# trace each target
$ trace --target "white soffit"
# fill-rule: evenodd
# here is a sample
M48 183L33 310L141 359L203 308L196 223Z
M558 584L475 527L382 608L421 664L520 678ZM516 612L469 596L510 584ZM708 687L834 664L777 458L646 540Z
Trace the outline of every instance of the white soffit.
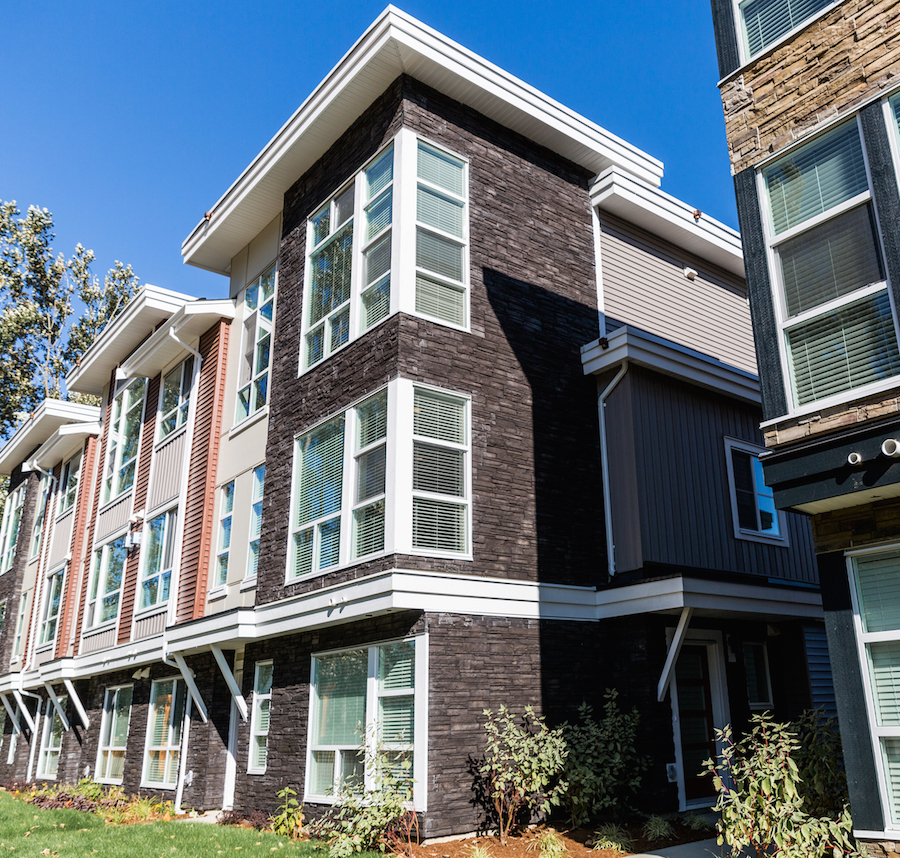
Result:
M235 302L229 299L211 300L201 300L186 303L172 315L166 323L161 326L131 355L122 364L122 371L127 378L144 377L151 378L155 376L176 359L185 354L185 347L182 343L190 344L202 335L220 319L233 319L235 314Z
M56 465L68 459L83 447L86 438L100 435L101 425L99 421L99 408L98 413L98 420L94 422L63 425L28 459L28 464L44 470L50 470Z
M695 220L694 209L685 203L658 189L638 181L616 168L612 168L597 177L590 189L591 203L602 211L609 212L658 236L687 251L743 278L745 274L740 236L737 231L704 214Z
M196 300L190 296L149 285L140 289L119 316L115 318L99 336L66 377L67 390L86 394L101 395L110 378L112 372L145 339L152 333L159 324L167 320L186 303Z
M401 74L407 74L598 175L613 165L656 187L664 174L662 163L403 12L389 5L212 208L210 219L201 221L182 244L184 262L220 273L227 273L232 257L282 210L284 192L311 167L378 96Z
M626 325L616 329L607 339L605 348L599 339L581 347L582 361L585 374L598 374L617 368L624 362L636 364L756 405L761 403L757 376L675 343Z
M96 423L100 418L100 409L94 406L53 399L48 399L43 401L23 423L0 450L0 474L8 475L36 448L41 446L66 424L87 424Z

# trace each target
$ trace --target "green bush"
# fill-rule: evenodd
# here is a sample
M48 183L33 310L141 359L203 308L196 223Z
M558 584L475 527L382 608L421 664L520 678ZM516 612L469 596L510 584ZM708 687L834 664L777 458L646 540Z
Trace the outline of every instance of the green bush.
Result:
M594 719L592 707L585 702L578 709L579 720L573 724L566 723L561 727L568 752L563 772L567 787L563 800L573 825L582 825L606 811L620 809L628 795L638 791L646 761L636 753L636 740L639 715L636 709L627 714L619 709L616 690L608 689L605 694L604 715L599 721Z
M849 804L849 795L843 761L840 735L836 719L826 717L821 709L806 710L790 727L800 746L793 754L802 780L800 791L804 798L807 812L815 816L840 817L845 805Z
M559 804L567 786L562 774L566 756L566 746L562 730L548 728L543 717L536 716L532 706L526 706L520 724L507 707L501 706L496 717L490 709L484 710L486 739L485 758L478 771L484 779L487 794L497 818L501 843L506 845L508 834L523 813L530 815L536 811L548 812L551 807Z
M852 824L848 808L844 805L838 818L813 816L805 803L801 778L795 756L800 746L790 725L775 722L768 713L751 717L751 733L739 742L733 742L730 726L716 733L723 750L716 760L707 760L706 767L711 774L718 794L715 809L720 815L718 845L727 844L735 855L747 850L759 858L817 858L821 856L862 856L858 846L852 839Z
M298 794L291 787L285 787L276 793L277 797L283 801L271 819L272 830L277 834L293 839L301 839L303 835L303 821L302 804L294 797Z

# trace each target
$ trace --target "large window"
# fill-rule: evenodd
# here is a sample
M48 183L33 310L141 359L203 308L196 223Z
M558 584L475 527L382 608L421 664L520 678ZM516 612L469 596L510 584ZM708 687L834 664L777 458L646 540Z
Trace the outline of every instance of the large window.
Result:
M423 772L417 748L424 748L425 666L426 640L419 638L345 650L314 657L313 663L309 750L306 790L307 799L329 800L344 790L355 790L370 786L372 768L365 763L377 752L385 754L387 766L401 758L410 762L419 805Z
M784 543L786 539L781 514L776 510L772 490L765 484L762 464L759 458L762 448L734 439L725 438L725 450L730 488L731 508L735 534L736 538L751 539L757 538Z
M0 524L0 575L10 570L14 561L25 497L25 484L23 483L8 495L4 506L2 524Z
M273 661L256 662L255 671L251 723L251 734L248 761L248 772L255 774L265 773L267 758L273 676Z
M739 9L745 59L749 59L758 54L825 8L835 4L838 0L742 0L739 4Z
M113 400L108 443L109 447L107 455L104 479L103 502L107 502L130 490L133 484L139 448L140 432L146 383L146 379L136 379L123 390L118 393Z
M240 422L264 408L268 404L269 375L273 339L276 285L276 266L272 265L246 288L244 302L243 348L237 401L236 422Z
M147 524L143 554L144 560L141 581L140 609L145 609L165 603L169 597L171 578L176 555L177 510L172 509L155 517Z
M125 565L127 557L126 538L124 534L95 551L87 609L87 629L117 620Z
M65 574L65 567L61 567L47 577L45 599L39 637L39 645L48 644L55 640L62 601L63 586Z
M261 535L262 512L265 475L265 464L254 469L253 473L251 503L248 559L245 577L256 577L258 568L260 539Z
M59 487L60 498L59 503L59 510L60 514L72 508L76 499L83 453L79 452L65 463L63 469Z
M882 802L890 818L889 828L900 829L900 551L865 554L854 557L851 564L858 640L865 684L870 727L872 733Z
M30 557L36 557L39 553L42 540L44 525L48 506L52 495L53 481L53 477L48 474L44 474L41 479L37 509L32 530Z
M164 438L179 428L186 424L189 412L191 385L192 385L194 359L192 355L165 375L162 385L161 398L160 439Z
M48 708L44 719L37 770L37 778L55 779L57 775L64 729L62 721L57 710L52 701L48 701ZM60 695L58 699L62 710L66 708L68 700L67 695Z
M175 788L177 779L179 754L185 707L185 686L181 680L172 678L152 683L147 733L143 780L144 785L168 788Z
M769 242L779 287L776 304L780 311L783 349L795 407L826 401L852 390L862 392L900 373L900 359L890 296L887 288L861 140L855 119L787 154L761 171L769 207Z
M124 776L124 766L133 692L133 685L106 689L104 702L95 779L104 783L121 783Z
M12 656L14 660L21 655L24 639L25 621L27 616L28 596L28 592L21 594L19 604L19 609L17 617Z
M227 583L231 540L235 485L235 481L233 480L223 486L220 490L219 522L214 586L222 586Z

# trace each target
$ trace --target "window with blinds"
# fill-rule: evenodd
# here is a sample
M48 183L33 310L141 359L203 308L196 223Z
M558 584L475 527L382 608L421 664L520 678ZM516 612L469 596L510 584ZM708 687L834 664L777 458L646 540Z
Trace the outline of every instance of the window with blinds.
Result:
M124 766L133 692L133 686L130 685L106 689L102 717L97 763L95 773L95 780L104 783L120 784L124 776Z
M834 4L836 0L744 0L739 4L740 16L746 58L749 59L758 54L825 8Z
M874 753L881 758L880 788L894 826L900 826L900 550L857 556L852 562L863 671L866 676L867 704L873 729Z
M256 662L255 671L251 723L250 749L248 755L248 773L255 774L265 773L267 760L269 727L273 677L273 661Z
M762 176L769 207L769 240L780 285L780 315L794 403L796 408L889 379L900 372L900 357L858 124L854 119L798 148L763 169Z
M185 709L186 691L183 681L173 678L152 682L142 785L172 788L176 787L181 736Z
M403 771L413 771L416 737L416 685L417 659L424 659L424 652L416 640L405 640L343 651L314 657L313 666L310 743L306 791L308 796L326 800L348 791L358 792L376 787L374 780L378 767L369 764L376 753L381 753L388 766L395 760L404 762Z

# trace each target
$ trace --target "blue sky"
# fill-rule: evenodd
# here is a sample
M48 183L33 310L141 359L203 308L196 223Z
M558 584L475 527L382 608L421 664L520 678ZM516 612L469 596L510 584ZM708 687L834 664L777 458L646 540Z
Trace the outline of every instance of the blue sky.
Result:
M51 209L56 225L55 250L70 255L77 241L96 251L95 274L102 276L116 258L132 264L141 281L199 296L225 296L226 279L181 264L181 241L385 6L387 0L358 0L352 3L207 0L139 2L51 0L45 3L9 3L4 10L0 54L3 58L3 132L0 136L0 199ZM666 163L662 189L734 227L737 223L725 142L709 0L642 0L635 2L560 0L556 3L500 0L403 0L395 5Z

